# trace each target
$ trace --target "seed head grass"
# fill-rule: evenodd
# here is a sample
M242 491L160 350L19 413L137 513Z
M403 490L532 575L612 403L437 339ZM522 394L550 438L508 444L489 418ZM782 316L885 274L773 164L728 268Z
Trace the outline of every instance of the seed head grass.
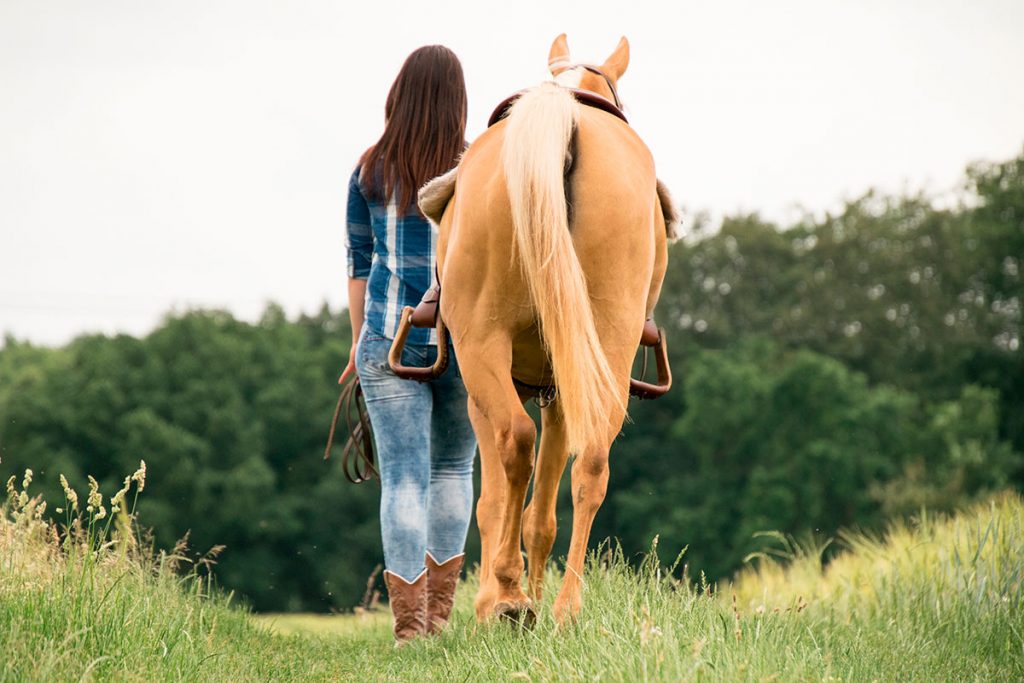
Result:
M49 521L39 500L13 478L0 522L0 636L4 661L0 681L540 681L962 681L1024 680L1024 503L1017 494L1005 494L953 516L922 515L893 524L885 534L844 533L835 541L840 551L823 562L824 543L798 542L780 535L765 536L766 550L731 582L717 585L685 576L684 555L665 567L653 552L642 558L627 557L617 545L604 543L591 555L584 578L584 607L576 622L558 627L550 614L561 578L556 566L550 566L536 628L526 632L501 623L477 624L472 605L478 577L472 572L459 588L452 622L443 634L394 650L387 609L348 615L253 615L215 587L208 571L217 551L200 558L191 555L184 540L167 552L154 552L125 501L144 484L144 466L109 499L109 514L101 517L102 493L90 480L90 510L79 513L65 479L64 524Z

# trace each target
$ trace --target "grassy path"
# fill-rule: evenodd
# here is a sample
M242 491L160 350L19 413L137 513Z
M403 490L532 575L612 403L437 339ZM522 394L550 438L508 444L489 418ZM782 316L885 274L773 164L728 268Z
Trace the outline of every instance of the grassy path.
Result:
M0 681L545 681L1024 681L1024 502L1008 494L950 519L924 519L912 526L895 526L883 541L854 536L844 540L850 550L822 570L814 555L796 555L785 565L765 564L715 593L675 581L653 563L634 570L620 556L592 564L586 577L585 608L577 624L558 629L549 618L558 576L551 575L541 618L533 631L521 632L502 624L478 626L472 616L473 579L461 586L452 627L439 638L424 639L396 652L391 645L388 616L251 615L231 606L202 582L146 562L116 541L98 555L56 550L46 524L23 509L5 512L0 528Z
M349 615L345 614L331 615L306 613L257 614L252 617L257 624L275 634L284 636L299 635L311 636L358 637L370 630L376 637L381 630L386 636L389 625L387 612L381 611L359 615Z

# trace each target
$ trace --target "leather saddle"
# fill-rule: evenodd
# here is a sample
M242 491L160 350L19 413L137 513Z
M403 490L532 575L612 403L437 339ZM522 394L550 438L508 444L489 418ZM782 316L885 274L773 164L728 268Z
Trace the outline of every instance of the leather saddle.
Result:
M421 381L429 381L443 374L448 365L447 331L439 315L440 285L435 285L426 292L416 307L405 307L402 312L397 333L389 354L389 365L399 377ZM640 340L640 347L643 351L642 377L646 372L648 350L654 349L657 373L657 383L650 383L642 379L630 378L630 394L642 400L660 398L670 389L672 381L671 370L668 361L664 330L657 327L652 319L646 319ZM436 327L438 334L438 355L433 367L416 367L406 366L401 363L401 354L411 327L424 328ZM592 91L570 88L573 95L582 104L599 109L615 116L628 123L627 119L617 104ZM489 127L503 119L508 113L512 105L523 93L519 91L504 100L496 107L488 122ZM552 395L554 387L528 387L539 395ZM521 388L529 385L517 383Z

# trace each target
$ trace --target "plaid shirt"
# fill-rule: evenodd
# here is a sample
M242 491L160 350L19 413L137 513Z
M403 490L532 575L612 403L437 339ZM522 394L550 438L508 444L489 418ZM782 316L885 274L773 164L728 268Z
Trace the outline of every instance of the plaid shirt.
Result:
M436 235L433 228L414 206L403 216L398 215L394 199L385 204L370 198L359 182L360 168L353 172L349 184L346 221L346 242L349 278L368 279L365 303L365 324L370 330L392 340L396 334L401 310L405 306L415 306L433 282L436 245ZM436 331L432 329L412 328L408 337L408 344L436 345Z

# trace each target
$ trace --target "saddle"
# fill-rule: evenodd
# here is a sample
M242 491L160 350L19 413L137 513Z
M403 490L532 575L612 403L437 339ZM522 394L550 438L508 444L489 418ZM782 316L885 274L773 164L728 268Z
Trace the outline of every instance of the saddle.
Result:
M389 365L398 377L420 381L430 381L444 373L448 364L447 331L439 315L440 285L434 285L424 295L416 308L406 306L401 313L398 330L389 354ZM664 331L650 318L645 321L640 340L640 348L644 350L641 378L630 378L630 395L642 400L659 398L669 391L672 382ZM406 366L401 363L401 356L409 331L412 327L423 328L436 328L438 333L438 354L436 362L431 367L418 367ZM581 104L602 110L628 123L627 119L617 104L592 91L567 88ZM504 100L497 106L488 121L488 127L493 126L507 115L512 105L523 93L517 92ZM526 393L539 397L549 397L554 395L554 386L539 387L525 384L513 378L517 386ZM648 383L642 379L647 367L648 352L654 348L657 373L657 383ZM435 197L431 201L443 213L443 202L437 202ZM420 204L424 202L424 191L428 191L429 184L420 193ZM663 190L659 182L659 194ZM430 218L432 212L425 212ZM454 183L453 176L449 182Z

